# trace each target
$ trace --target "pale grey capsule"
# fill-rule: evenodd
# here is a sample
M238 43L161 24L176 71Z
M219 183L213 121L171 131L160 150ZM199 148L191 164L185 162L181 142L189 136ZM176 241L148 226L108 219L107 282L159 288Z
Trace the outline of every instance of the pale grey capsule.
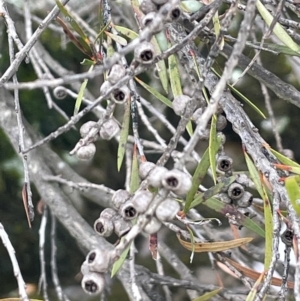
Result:
M87 294L92 295L96 295L100 294L103 290L105 286L105 278L103 274L92 272L89 273L83 276L81 283L81 285L83 289Z
M99 249L95 249L93 250L92 250L87 254L86 261L90 271L92 272L105 273L109 268L111 264L111 253L108 251L104 251Z
M117 135L120 129L118 123L113 119L111 118L109 119L103 123L100 129L100 137L105 140L110 140L116 135Z
M126 220L131 220L136 218L138 213L136 210L136 209L130 200L129 200L122 204L119 210L119 214Z
M188 104L191 100L192 99L188 96L184 95L179 95L175 97L172 103L173 111L174 109L175 114L180 116L184 115L185 112Z
M111 83L108 81L104 81L101 86L100 89L100 94L102 95L106 94L108 90L112 87Z
M126 102L130 99L131 94L130 90L127 86L123 86L120 88L118 88L113 91L110 95L110 99L114 102L118 104L122 104Z
M123 204L128 200L129 200L131 196L129 192L125 190L121 189L115 192L112 197L112 206L118 211L122 204Z
M165 174L168 170L165 167L161 166L155 166L155 167L150 173L147 179L148 179L148 184L156 188L158 188L162 186L162 179Z
M153 198L153 194L150 191L146 190L140 190L135 193L131 201L131 202L135 209L137 213L144 213L147 209Z
M154 3L158 5L162 5L168 2L168 0L152 0L153 2Z
M81 267L81 271L82 275L86 275L90 272L88 264L86 260L82 263Z
M80 134L82 138L86 137L89 133L92 128L98 123L94 121L89 121L85 123L80 127Z
M199 108L193 113L192 118L198 125L198 121L199 119L202 115L204 110L202 109L204 108Z
M139 166L139 174L141 179L145 179L150 173L151 170L155 168L156 165L152 162L146 161L147 162L142 162Z
M91 143L90 144L81 146L77 151L76 154L77 158L81 160L88 160L92 159L96 151L96 147L95 144Z
M192 185L191 176L177 169L173 169L165 173L162 179L162 185L167 189L174 192L175 193L180 196L185 196L188 192L190 189Z
M114 224L114 231L117 236L120 237L124 236L127 232L129 232L132 226L132 223L129 221L124 220L121 216L116 217L113 222Z
M240 199L243 195L245 191L243 186L241 184L234 182L236 183L232 183L228 188L228 192L227 190L228 195L232 200L236 200Z
M156 18L157 14L156 12L151 12L149 13L143 17L142 22L142 24L144 28L151 25L154 19ZM153 28L152 29L152 33L156 34L163 30L164 26L165 25L161 22L160 22Z
M67 94L66 89L64 87L60 86L59 86L55 88L54 87L53 94L55 97L55 98L60 100L66 98Z
M155 4L150 0L143 0L140 5L139 7L141 11L145 14L147 14L151 12L156 12L157 10L157 5Z
M251 206L253 201L253 196L250 192L246 191L245 191L240 199L237 200L237 206L242 208L246 208Z
M226 204L232 204L232 201L229 197L227 193L219 193L217 196L217 198L221 201Z
M173 220L180 209L180 205L179 204L176 200L168 198L166 199L160 203L156 209L156 216L160 221L164 222Z
M226 117L222 115L218 115L217 120L216 127L217 131L222 131L227 125L227 121Z
M100 217L101 217L105 219L110 219L114 218L117 214L117 213L114 209L110 208L106 208L100 213Z
M159 231L162 225L160 221L157 218L153 217L152 217L149 223L145 226L144 231L149 234L153 234Z
M113 85L120 81L125 75L126 74L126 70L124 66L119 64L114 64L116 65L113 65L107 77L107 80Z
M113 233L114 229L114 227L112 219L108 219L101 217L99 217L94 223L94 230L101 236L105 237L109 237Z
M155 57L155 50L153 45L152 44L152 43L146 41L142 43L137 47L135 48L134 55L135 60L140 63L143 64L147 65L152 63Z

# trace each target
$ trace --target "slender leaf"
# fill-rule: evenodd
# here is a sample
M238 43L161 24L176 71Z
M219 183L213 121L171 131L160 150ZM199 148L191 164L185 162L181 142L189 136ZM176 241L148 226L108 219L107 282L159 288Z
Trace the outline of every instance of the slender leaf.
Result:
M113 26L118 32L132 40L137 39L139 35L135 32L132 30L125 27L119 26L117 25L113 25Z
M168 58L169 71L170 81L172 92L174 97L181 95L182 95L182 90L180 77L180 73L177 59L175 55L170 55Z
M274 34L287 46L294 51L298 53L300 53L300 49L299 45L294 42L293 40L281 25L277 22L276 23L273 29ZM274 19L272 15L271 14L261 2L260 0L256 0L256 5L257 9L264 20L268 26L270 26Z
M266 117L260 109L256 106L245 96L240 92L233 86L229 84L227 84L230 89L244 101L253 109L263 118L266 119ZM220 78L221 77L219 73L213 68L212 67L213 72Z
M168 48L168 42L165 31L160 31L162 32L157 33L155 36L156 39L162 52L167 50Z
M224 288L219 288L217 289L216 289L210 292L203 294L205 295L199 296L198 298L191 300L194 301L206 301L210 299L221 291Z
M115 52L114 48L112 44L112 40L108 35L106 40L107 42L107 50L106 48L107 53L107 57L111 57L113 56Z
M191 240L191 244L192 248L190 258L190 263L192 263L194 257L195 249L194 233L193 232L190 228L191 227L187 227L188 231L189 231Z
M127 141L129 132L130 116L130 106L131 104L129 100L126 105L125 111L123 117L122 127L120 133L120 138L118 148L117 166L119 172L120 171L124 157L125 154Z
M123 46L126 46L127 44L127 40L120 36L116 34L111 33L107 31L104 31L106 35L110 37L113 40L119 44Z
M251 269L241 265L233 260L229 258L226 258L227 263L228 262L245 276L248 277L253 280L257 280L261 276L261 272L257 272ZM282 280L278 278L274 277L273 277L271 281L271 284L275 286L281 286L282 284ZM287 281L287 287L291 289L294 287L294 283L290 281Z
M198 11L203 5L203 4L198 1L192 0L185 0L180 2L180 7L186 12L190 13L194 13Z
M292 176L285 179L285 187L286 189L291 203L298 216L300 216L300 189L296 179L297 176Z
M135 193L139 187L140 181L139 174L139 170L137 153L136 146L134 148L133 155L131 171L130 182L130 193Z
M114 277L119 270L122 266L124 262L126 259L128 253L130 249L130 244L123 252L120 257L113 265L111 273L111 278Z
M241 225L254 232L263 237L265 237L265 231L254 221L242 213L236 208L228 204L226 204L215 198L210 198L208 199L202 204L213 210L225 216L230 215L230 216L234 216L237 222Z
M217 129L216 131L217 118L214 114L211 120L210 134L209 145L209 151L210 165L212 173L214 184L216 184L217 175L216 174L216 155L218 151L220 146L221 138L217 139Z
M180 234L176 234L179 241L182 246L190 251L195 250L193 251L197 253L206 252L216 252L223 251L234 248L242 246L252 241L254 239L251 237L247 237L238 239L230 240L232 241L211 242L207 242L195 243L197 242L192 243L184 240L180 238Z
M269 149L276 158L282 163L289 166L300 167L300 165L296 162L285 156L275 150L271 148L269 148Z
M209 189L202 193L200 193L196 196L191 205L190 208L194 207L206 201L211 198L215 195L219 193L223 188L224 187L229 185L235 181L236 180L236 176L232 176L227 178L222 179L222 181L211 187Z
M91 66L95 64L95 62L91 60L87 59L85 59L79 64L87 66Z
M256 281L248 295L247 294L246 301L253 301L255 298L257 294L258 290L259 287L262 281L263 281L264 273L261 273L261 274Z
M197 192L202 181L208 170L210 165L209 156L209 147L204 153L200 161L197 166L192 178L192 186L187 195L185 204L183 212L186 213L190 210L190 206L195 196L196 192Z
M56 19L59 24L60 24L63 29L64 33L68 36L72 43L83 53L90 57L92 57L92 53L90 49L83 45L75 36L66 25L58 16Z
M94 45L96 43L99 38L99 44L102 45L103 38L103 34L108 27L110 26L110 22L108 22L104 27L103 25L103 29L102 27L99 33L98 33L94 41Z
M73 114L74 116L78 114L82 101L84 94L84 92L86 88L88 81L88 79L85 79L81 86L75 103L74 112ZM94 66L95 65L92 65L89 70L90 73L93 70Z
M168 93L169 85L167 68L164 60L160 60L160 61L156 63L156 66L161 83L163 88L167 95ZM161 54L161 50L156 38L157 37L153 37L151 40L152 45L153 44L155 51L155 55L157 55Z
M172 108L172 102L167 98L160 93L154 88L153 88L142 81L136 77L135 76L135 80L143 87L154 96L163 103L169 107Z
M272 260L272 256L273 250L272 252L273 236L273 229L272 210L270 202L268 196L264 187L262 184L263 183L262 178L259 173L254 164L246 152L245 150L244 153L247 166L250 173L250 176L254 183L256 188L260 195L264 203L264 207L265 229L265 255L264 262L265 270L269 270L268 269Z
M289 172L294 173L299 175L300 173L300 168L298 165L297 167L284 165L282 164L273 164L276 168L288 171Z
M90 50L90 42L88 38L80 26L70 14L67 10L62 4L59 0L55 0L58 7L65 17L67 17L70 19L70 23L72 27L79 35L82 39L84 48L88 51Z

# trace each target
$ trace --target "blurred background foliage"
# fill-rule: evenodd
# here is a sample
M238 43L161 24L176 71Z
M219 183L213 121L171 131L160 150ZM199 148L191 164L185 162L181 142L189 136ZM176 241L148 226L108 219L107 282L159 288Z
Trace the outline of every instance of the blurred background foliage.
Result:
M15 249L24 278L29 283L38 284L40 273L39 251L38 242L39 237L38 232L41 217L37 215L32 228L28 228L21 197L22 183L22 164L12 148L4 133L0 129L0 219L8 234ZM104 184L113 189L119 189L124 187L125 171L117 172L116 163L117 141L97 141L97 152L91 163L83 163L72 157L68 153L74 146L79 138L78 132L72 129L67 133L63 134L50 143L52 149L69 162L75 170L91 182ZM84 259L84 255L64 228L58 223L57 238L57 259L59 276L62 284L70 293L75 292L78 298L73 300L82 300L79 277L80 266ZM44 136L50 133L66 122L56 111L48 109L42 90L22 90L20 94L21 105L24 116L34 128ZM280 131L284 148L288 148L294 151L296 161L300 162L299 140L299 109L277 97L269 90L275 115L282 127ZM87 68L79 64L84 57L73 44L68 43L63 47L62 36L47 29L40 39L43 45L55 59L66 68L76 73L83 72ZM300 81L290 77L291 67L285 56L262 53L262 59L264 67L274 73L285 81L290 81L296 88L300 90ZM17 285L6 249L0 243L0 297L7 296L16 289ZM234 157L234 165L236 170L245 170L246 166L242 155L240 139L228 125L224 132L226 139L225 149L228 155ZM246 75L237 85L238 90L254 103L267 115L259 83L254 79ZM276 149L274 138L267 121L263 121L259 115L246 105L243 107L268 143ZM9 65L6 28L0 19L0 73L4 72ZM155 271L155 265L150 258L146 238L139 237L136 244L139 251L137 262ZM86 200L84 206L83 215L91 226L101 210L98 206ZM17 74L20 82L27 82L36 79L32 66L23 62ZM169 246L175 249L185 263L189 265L189 253L180 246L174 236L173 240L168 240ZM55 101L68 116L72 116L74 107L74 99L68 97L63 100ZM118 289L112 289L112 295L111 300L125 300L122 288L118 285ZM195 255L193 266L205 265L208 260L207 255ZM47 275L50 280L50 247L49 239L46 243L46 259ZM13 6L9 6L10 13L16 17L16 25L19 30L23 23L22 17L15 13ZM95 98L98 94L99 78L88 84L88 88L95 92ZM141 126L140 131L141 137L151 139L147 129ZM177 124L178 118L166 110L167 115L172 124ZM96 120L92 114L87 114L76 127L89 120ZM252 49L247 48L243 53L252 58L254 54ZM39 200L39 195L33 190L33 198L35 206ZM171 136L161 128L162 135L167 141ZM148 156L149 161L158 159L159 155L155 154ZM177 289L178 300L184 300L184 295ZM231 33L234 37L238 26L231 26ZM224 58L218 58L218 64L221 68L224 64ZM199 146L199 153L208 146L205 143ZM36 12L41 16L46 16L46 10ZM89 19L95 18L95 12L90 12ZM147 99L154 101L150 96L141 91ZM144 80L151 81L151 73L150 76L144 76ZM172 275L173 271L167 269L166 274ZM48 224L47 233L48 239L50 229ZM240 75L240 70L236 69L236 74ZM209 211L205 215L215 214ZM49 286L54 287L50 281ZM166 235L163 230L161 235Z

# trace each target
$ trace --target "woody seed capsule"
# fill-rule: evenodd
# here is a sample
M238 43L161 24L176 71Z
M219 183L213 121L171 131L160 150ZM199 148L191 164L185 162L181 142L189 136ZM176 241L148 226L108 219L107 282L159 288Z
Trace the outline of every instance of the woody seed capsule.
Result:
M112 206L118 211L121 206L123 204L128 200L130 199L130 193L128 191L120 189L115 192L112 197Z
M103 123L100 129L100 137L105 140L109 140L113 138L119 131L119 126L115 120L111 118L109 119Z
M81 285L83 289L87 294L91 295L95 295L100 294L103 290L105 286L105 280L104 275L99 273L92 272L83 276L81 283Z
M159 220L164 222L173 220L180 209L180 205L179 204L176 200L172 199L166 199L160 203L156 209L156 216Z
M153 62L155 56L155 52L154 47L150 42L146 42L146 41L142 43L141 44L140 46L135 48L134 55L135 60L140 63L145 65L150 64Z
M95 144L91 143L90 144L81 146L77 151L76 154L77 158L81 160L88 160L92 159L96 151L96 147Z

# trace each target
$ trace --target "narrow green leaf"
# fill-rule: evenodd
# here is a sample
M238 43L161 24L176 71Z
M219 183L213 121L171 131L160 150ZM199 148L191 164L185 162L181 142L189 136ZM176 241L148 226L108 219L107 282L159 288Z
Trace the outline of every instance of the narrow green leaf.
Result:
M91 66L95 64L95 62L91 60L87 59L85 59L79 64L87 66Z
M236 180L236 176L230 176L232 177L224 178L223 177L222 181L211 187L209 189L202 193L199 193L194 199L190 206L190 208L194 207L206 201L214 196L220 192L224 186L227 186L234 182Z
M185 0L180 2L180 7L186 12L190 13L194 13L198 11L203 5L203 4L198 1L192 0Z
M266 117L260 109L256 106L245 96L234 87L232 85L228 84L227 84L230 89L244 101L253 109L263 118L266 119ZM212 67L213 72L220 78L221 77L219 73L213 68Z
M168 42L165 31L160 31L162 32L157 33L155 36L156 39L160 48L160 49L162 52L167 50L168 48Z
M272 153L279 161L285 165L295 167L300 167L300 165L296 162L285 156L271 148L268 149L272 152Z
M250 173L250 176L255 185L255 186L261 197L264 203L264 207L265 229L265 250L264 267L267 271L269 267L272 259L272 251L273 231L272 208L267 194L263 185L261 177L257 169L252 161L246 152L245 150L244 152L247 166Z
M300 216L300 189L296 179L296 178L300 176L292 176L285 179L285 187L287 191L290 201L294 209L298 216Z
M213 23L216 36L217 38L220 34L221 30L221 26L219 18L218 11L214 14L213 19ZM220 49L222 50L224 46L224 38L223 36L220 44Z
M190 121L189 121L186 126L186 129L190 137L192 136L194 131L193 130L192 122Z
M123 117L122 127L120 133L120 138L118 148L117 165L118 171L120 171L124 157L125 154L127 141L129 132L130 116L130 106L131 104L129 100L126 105L125 111Z
M79 25L62 4L59 0L55 0L58 7L65 17L66 17L70 19L70 23L72 27L79 35L82 39L83 41L83 45L88 52L90 49L90 45L89 47L90 42L88 38L83 31Z
M99 44L102 45L103 35L103 34L107 28L110 24L110 22L108 22L104 27L103 25L103 29L102 27L99 33L98 33L94 41L94 45L99 38Z
M277 22L276 23L273 29L274 34L279 38L281 42L282 42L287 46L294 51L295 51L300 54L300 49L299 45L295 43L282 26ZM271 14L261 2L260 0L256 0L256 5L257 9L264 20L268 26L270 26L274 18Z
M130 193L135 193L139 187L140 182L139 173L139 169L137 153L136 147L135 146L133 153L132 165L131 169L130 186Z
M122 37L115 34L111 33L107 31L104 31L107 36L108 36L113 40L119 44L123 46L126 46L127 44L127 40Z
M191 231L190 227L187 227L188 232L189 231L191 243L192 247L190 259L190 263L192 263L195 252L195 245L194 234L192 230Z
M80 108L84 94L84 92L86 88L88 81L88 79L86 79L82 84L79 91L75 104L73 116L77 115L78 112ZM94 66L95 65L92 65L89 70L90 73L93 70Z
M156 66L161 83L163 88L166 93L167 95L168 93L169 83L168 78L168 74L165 62L164 60L160 60L160 61L156 63ZM161 50L156 38L157 37L153 37L151 40L152 45L153 44L155 51L155 55L157 55L161 54Z
M219 149L220 145L220 138L218 142L217 135L216 127L217 121L217 117L214 115L213 114L211 121L210 133L209 146L209 153L210 163L214 184L216 184L216 177L217 179L216 170L216 155Z
M113 25L113 26L118 32L132 40L136 39L139 35L135 32L132 30L125 27L120 26L116 25Z
M248 217L242 213L236 208L228 204L226 204L215 198L210 198L204 201L203 205L219 213L220 213L225 216L229 214L232 216L236 216L236 220L240 223L239 224L256 233L262 237L265 237L265 231L253 220Z
M153 88L142 81L136 77L135 76L135 80L143 87L154 96L163 103L169 107L172 108L172 102L167 98L160 93L154 88Z
M130 244L123 252L120 257L113 265L111 273L111 278L114 277L119 270L122 266L124 262L125 261L130 248Z
M168 58L169 71L170 81L172 92L174 97L181 95L182 95L182 89L181 84L180 75L177 58L175 55L170 55Z
M200 161L197 166L192 178L192 186L187 195L185 204L183 212L186 213L190 210L190 206L201 183L205 175L206 175L210 165L209 156L209 147L204 153Z
M206 301L208 300L217 294L222 290L222 288L218 288L218 289L212 291L204 294L205 295L200 296L195 299L191 300L194 301Z
M107 57L111 57L113 56L115 52L114 48L112 44L112 40L111 38L107 36L107 40L106 38L107 44Z

